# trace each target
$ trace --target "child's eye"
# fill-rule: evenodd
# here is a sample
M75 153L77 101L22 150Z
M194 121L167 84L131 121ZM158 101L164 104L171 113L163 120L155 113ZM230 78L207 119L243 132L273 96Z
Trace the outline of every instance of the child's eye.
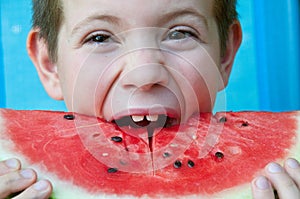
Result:
M82 46L89 48L92 48L94 53L105 53L110 52L116 50L119 46L120 42L119 38L115 35L107 31L94 31L86 36L81 43L81 47Z
M113 40L111 35L110 34L102 33L96 33L92 34L85 39L84 42L85 43L95 43L99 44L111 42Z
M197 39L198 38L197 34L193 31L192 30L178 29L172 29L174 30L170 30L167 35L165 39L168 40L181 40L185 39L190 38L192 37Z
M110 36L106 35L95 35L97 36L93 36L91 39L91 41L100 43L107 42L110 38Z
M179 40L187 38L191 36L192 35L188 32L184 32L180 31L175 30L177 31L173 31L168 34L167 39L170 40Z

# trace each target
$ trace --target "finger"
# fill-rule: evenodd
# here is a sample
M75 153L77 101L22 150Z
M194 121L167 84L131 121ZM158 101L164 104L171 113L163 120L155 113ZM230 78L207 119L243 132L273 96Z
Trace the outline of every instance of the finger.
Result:
M277 191L280 199L299 199L300 197L300 192L297 186L293 180L285 170L279 164L275 163L269 163L265 169L267 177L270 180L274 187Z
M295 159L294 159L290 158L292 159L287 159L284 166L285 166L285 168L287 172L292 178L298 187L299 190L300 188L300 166L299 162Z
M273 189L271 185L271 184L266 177L262 176L259 176L253 180L251 184L252 189L252 193L253 199L274 199L275 196L274 195Z
M35 172L31 169L24 169L26 170L22 170L13 172L0 176L0 198L4 198L12 193L18 192L23 190L32 185L36 180L37 176Z
M21 164L19 160L12 158L14 159L10 159L3 161L0 162L0 176L8 173L14 171L19 170L21 168Z
M48 199L50 196L52 191L52 187L51 183L47 180L41 180L37 182L17 196L13 199Z

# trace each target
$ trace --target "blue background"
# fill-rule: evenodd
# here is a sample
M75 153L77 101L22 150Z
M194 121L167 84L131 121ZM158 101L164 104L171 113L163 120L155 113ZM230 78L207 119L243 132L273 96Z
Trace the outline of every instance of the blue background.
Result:
M243 42L236 59L228 87L223 91L218 94L215 111L224 110L268 110L275 111L300 110L300 42L299 38L300 32L299 0L240 0L238 7L243 30ZM26 50L26 39L31 23L31 1L27 0L9 1L5 0L1 0L0 53L0 107L4 107L16 109L39 109L66 110L63 102L59 102L51 99L45 92L39 80L34 67L28 57Z

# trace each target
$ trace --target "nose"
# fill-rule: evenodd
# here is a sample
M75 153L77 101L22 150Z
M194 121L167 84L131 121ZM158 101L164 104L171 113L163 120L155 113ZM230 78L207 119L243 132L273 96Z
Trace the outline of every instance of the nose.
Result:
M127 60L123 78L122 77L122 82L123 86L128 87L134 87L144 91L151 89L154 85L160 85L167 86L169 79L169 73L166 67L164 62L162 53L160 49L152 48L145 48L143 49L134 50L134 51L127 54Z

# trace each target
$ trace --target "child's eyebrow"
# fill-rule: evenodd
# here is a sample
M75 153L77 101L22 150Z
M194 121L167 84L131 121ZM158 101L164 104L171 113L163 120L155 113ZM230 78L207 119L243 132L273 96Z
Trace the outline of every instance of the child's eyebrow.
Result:
M71 35L73 35L80 31L84 26L96 20L97 21L105 21L109 23L116 24L114 25L119 25L120 23L120 19L118 17L106 14L101 15L95 14L96 15L92 15L86 18L77 24L75 26L72 30Z
M208 24L207 19L205 16L201 14L196 10L192 8L183 8L178 10L172 11L163 15L161 18L160 24L161 23L163 24L174 19L187 16L191 16L196 18L200 20L198 21L201 22L206 26L204 27L208 28Z

